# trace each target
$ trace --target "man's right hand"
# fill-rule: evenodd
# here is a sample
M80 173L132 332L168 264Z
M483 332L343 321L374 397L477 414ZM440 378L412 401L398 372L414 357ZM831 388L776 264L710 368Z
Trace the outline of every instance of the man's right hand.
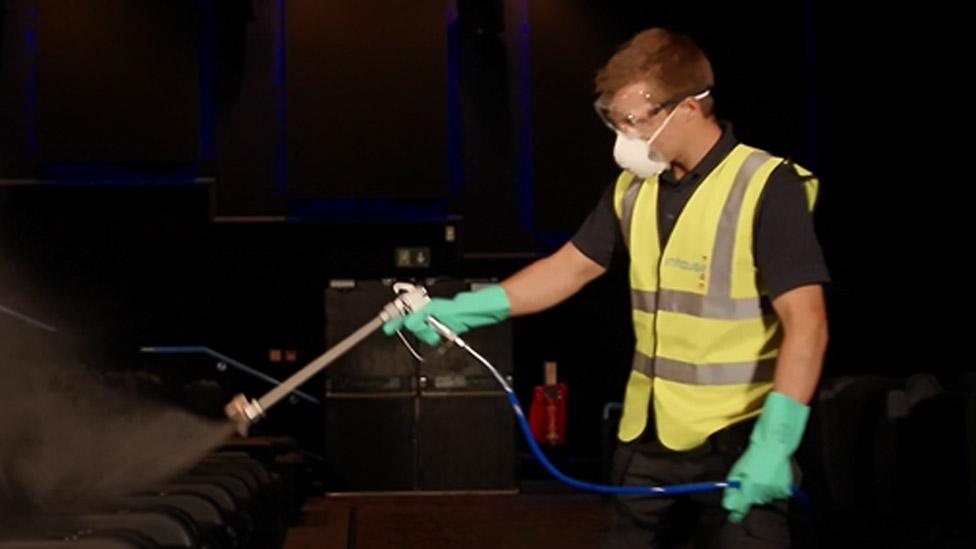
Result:
M441 338L434 328L427 323L427 318L433 316L457 334L462 334L474 328L496 324L508 318L511 312L511 306L505 290L499 285L493 285L476 291L459 293L452 299L435 298L423 308L406 316L387 321L383 327L384 333L391 335L404 327L430 346L436 346Z

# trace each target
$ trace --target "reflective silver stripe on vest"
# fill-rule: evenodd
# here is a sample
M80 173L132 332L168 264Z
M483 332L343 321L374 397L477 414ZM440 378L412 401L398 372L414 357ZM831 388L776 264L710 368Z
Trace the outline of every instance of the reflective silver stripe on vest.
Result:
M633 369L649 377L656 377L667 380L692 385L732 385L772 381L775 368L776 359L769 359L752 362L704 364L698 365L660 357L652 358L640 352L635 352L633 362Z
M751 298L737 299L709 296L675 290L662 290L658 292L639 290L631 290L632 308L648 313L654 313L658 310L686 314L698 317L723 320L738 320L763 317L774 313L771 303L765 296L759 299Z
M626 191L622 203L620 220L622 233L625 244L629 250L630 247L631 227L636 201L640 191L643 186L644 180L635 177L631 182Z
M654 313L657 307L656 300L656 292L652 291L638 290L631 289L631 293L632 307L637 310L649 313Z
M711 263L708 285L708 295L719 298L728 298L731 294L732 264L738 225L745 193L749 183L762 165L771 158L769 154L761 151L753 151L745 160L735 177L731 191L723 208L720 219L713 251L710 259Z
M713 295L704 296L692 293L673 290L661 290L659 294L658 309L665 311L688 314L696 317L725 320L737 320L757 318L774 313L768 298L757 299L753 298L737 299Z
M632 369L649 377L654 377L654 359L638 351L635 351L632 364Z

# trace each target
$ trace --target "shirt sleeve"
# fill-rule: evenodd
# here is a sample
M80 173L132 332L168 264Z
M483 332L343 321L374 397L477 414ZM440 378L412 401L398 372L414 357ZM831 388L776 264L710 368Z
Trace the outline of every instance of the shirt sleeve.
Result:
M609 269L615 253L619 252L619 246L621 242L620 225L614 209L613 198L615 185L611 184L606 189L597 204L572 238L571 242L586 256L603 267Z

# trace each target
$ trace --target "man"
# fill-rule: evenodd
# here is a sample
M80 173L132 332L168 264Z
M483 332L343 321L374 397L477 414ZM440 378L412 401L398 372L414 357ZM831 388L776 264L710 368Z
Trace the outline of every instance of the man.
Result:
M552 255L531 264L498 285L433 302L419 312L385 325L388 334L404 326L432 346L440 338L424 320L431 314L459 333L513 316L536 313L565 300L607 270L615 248L622 243L629 250L633 321L637 344L625 396L614 469L617 482L626 485L674 484L727 478L741 482L741 488L686 498L621 497L616 500L609 545L623 547L666 547L683 544L694 535L697 547L788 547L786 501L798 480L793 455L804 433L809 403L818 382L827 338L826 315L821 284L829 280L810 217L818 182L804 168L737 142L730 126L714 118L713 73L708 59L691 39L664 29L651 29L638 34L615 54L597 76L597 112L617 135L614 156L623 171L571 241Z

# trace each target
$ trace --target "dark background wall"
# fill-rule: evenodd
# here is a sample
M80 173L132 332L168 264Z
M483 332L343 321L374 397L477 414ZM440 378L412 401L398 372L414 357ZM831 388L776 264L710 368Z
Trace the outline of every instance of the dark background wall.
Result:
M445 28L445 6L442 2L372 1L326 4L310 0L288 3L286 10L287 108L288 194L300 198L342 198L365 199L433 198L447 194L447 44Z
M949 379L962 368L951 356L942 325L910 311L930 311L945 301L942 286L960 276L954 239L934 238L949 215L942 196L920 185L930 134L915 125L927 117L916 108L922 89L904 74L921 50L904 30L925 28L914 15L893 13L887 24L837 5L773 2L750 6L537 0L422 2L231 0L74 1L6 0L0 4L0 208L4 262L17 267L4 286L9 300L70 327L114 360L138 360L137 348L146 344L209 344L282 377L299 365L268 362L270 348L298 348L300 361L316 356L324 346L323 290L331 278L430 277L504 277L570 237L614 176L611 136L592 113L592 78L618 45L640 29L661 24L692 34L714 61L719 114L733 121L739 138L809 166L823 178L816 220L834 280L828 291L833 336L826 374L934 372ZM555 310L515 322L515 376L523 397L542 377L542 360L557 359L571 390L571 450L595 457L602 403L619 399L630 351L625 272L619 268ZM392 251L398 246L429 246L433 262L427 269L395 268ZM934 241L920 252L919 238Z
M200 157L201 93L198 48L204 20L199 17L199 3L193 0L134 2L123 0L66 1L36 3L36 63L38 156L42 175L73 168L67 175L85 174L91 166L147 164L156 167L191 164Z

